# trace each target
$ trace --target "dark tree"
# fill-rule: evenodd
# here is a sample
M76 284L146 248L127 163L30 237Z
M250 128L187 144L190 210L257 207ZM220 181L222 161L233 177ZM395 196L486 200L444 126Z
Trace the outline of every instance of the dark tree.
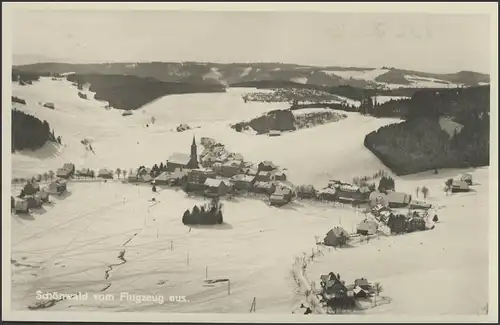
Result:
M183 224L186 224L190 223L191 214L189 210L186 210L183 215L183 216L182 220Z
M41 121L37 118L33 116L17 110L12 110L12 149L17 150L30 149L34 150L43 146L50 138L50 127L47 121Z

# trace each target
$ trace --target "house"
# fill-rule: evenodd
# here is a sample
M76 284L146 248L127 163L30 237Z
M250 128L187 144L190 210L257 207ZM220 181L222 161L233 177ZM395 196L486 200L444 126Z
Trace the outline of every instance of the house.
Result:
M269 172L274 170L277 169L277 166L275 165L270 161L262 161L262 162L258 164L258 171L267 171Z
M285 181L287 180L286 174L282 171L278 170L276 170L272 173L272 178L273 176L274 180Z
M393 234L398 234L406 232L407 226L407 221L406 216L405 216L401 214L396 215L392 214L388 217L387 224Z
M221 161L216 155L211 152L209 152L201 158L201 163L203 167L210 167L215 163L219 162L220 163Z
M390 191L392 192L388 192L387 196L388 206L391 208L396 208L407 207L410 203L412 198L411 195L404 193L400 192L396 192Z
M330 296L331 298L336 297L342 297L346 295L348 290L344 283L337 279L330 279L325 283L324 288L324 293Z
M318 191L318 198L319 196L320 200L329 201L335 201L336 199L336 192L335 188L328 188L328 187Z
M284 205L288 203L292 200L292 190L286 187L277 187L274 192L270 196L269 202L271 204L269 205L280 206Z
M242 190L249 191L252 186L254 179L254 177L246 175L241 174L237 174L230 179L230 181L233 185L233 188L237 190Z
M200 184L204 184L205 180L208 178L216 178L216 174L215 171L206 169L192 169L194 170L189 170L187 173L187 180L189 183Z
M254 176L254 177L258 174L258 170L254 168L250 167L246 167L242 169L242 172L246 175L250 176Z
M25 198L26 203L27 202L29 210L34 208L37 209L42 207L42 201L40 197L35 195L30 195Z
M369 201L369 205L372 207L379 205L386 207L388 207L389 206L387 194L378 191L375 191L371 192L368 199Z
M80 177L92 177L94 173L93 172L91 169L87 168L84 168L76 172L76 175Z
M269 129L268 136L272 137L276 136L280 136L281 135L281 131L277 130L270 130Z
M415 217L413 218L412 218L407 222L406 229L407 232L422 231L426 230L426 223L424 219L423 218Z
M182 185L186 180L187 182L188 172L189 170L178 168L174 170L174 172L170 174L169 184L172 185Z
M49 103L45 103L43 106L47 108L54 109L55 109L55 107L54 103L48 102Z
M425 209L423 210L429 209L433 206L432 205L427 203L423 201L415 200L412 199L409 205L409 208L412 209Z
M222 163L221 173L222 171L222 176L227 177L232 177L240 172L242 163L241 161L231 160L223 164Z
M250 190L251 192L258 193L267 194L269 195L275 192L276 187L273 183L269 182L266 182L254 181L253 185Z
M108 169L100 169L98 172L98 176L99 178L108 179L113 179L113 171L112 171Z
M134 114L129 110L127 110L123 112L122 115L123 116L129 116Z
M153 181L154 184L157 185L166 185L170 183L171 175L171 173L167 172L162 172L161 174L156 177Z
M59 179L55 181L50 183L46 189L48 193L53 194L57 194L59 195L63 193L67 190L67 183L66 181L62 179Z
M14 209L16 213L29 213L28 201L24 199L15 199Z
M343 185L339 185L335 186L337 200L340 202L345 202L350 203L361 202L365 199L364 198L363 194L359 191L359 187L349 184L341 184Z
M357 286L352 290L355 298L368 298L370 295L368 291L358 286Z
M207 178L204 183L204 184L206 188L205 194L208 196L222 196L230 192L230 186L224 182L225 181L219 179Z
M372 220L368 220L364 219L357 227L357 233L363 235L373 235L377 233L378 227L378 223Z
M373 288L366 278L359 278L361 279L356 279L354 282L355 287L358 287L364 290L369 291Z
M56 176L62 178L66 178L66 179L70 177L70 174L71 172L65 169L59 168L56 172Z
M453 180L451 187L451 191L452 193L465 192L469 192L470 190L469 184L465 181L461 181Z
M337 226L330 230L326 235L324 239L324 244L327 246L335 246L333 247L341 246L345 245L347 242L349 237L349 233L344 229L340 227Z
M139 169L133 169L128 173L127 180L130 182L138 182L139 180L138 176L139 174Z
M462 181L466 182L469 186L473 186L472 175L467 173L468 174L464 174L460 176L459 180Z
M269 171L259 171L258 171L256 176L255 174L255 181L258 182L269 182L273 180L273 172Z

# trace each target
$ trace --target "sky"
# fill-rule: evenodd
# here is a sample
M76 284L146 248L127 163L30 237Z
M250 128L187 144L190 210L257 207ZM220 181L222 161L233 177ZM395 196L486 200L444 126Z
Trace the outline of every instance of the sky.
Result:
M379 68L384 66L438 73L455 72L466 70L489 73L490 55L489 17L483 15L435 14L327 13L285 12L217 12L173 11L57 11L17 11L12 14L12 42L14 58L43 61L55 60L74 63L109 62L168 61L237 62L278 62L325 66L349 66Z

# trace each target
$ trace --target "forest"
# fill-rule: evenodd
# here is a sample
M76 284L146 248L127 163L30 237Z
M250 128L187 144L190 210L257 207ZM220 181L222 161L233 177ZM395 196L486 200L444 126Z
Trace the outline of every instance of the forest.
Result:
M29 149L34 150L40 148L48 141L56 141L53 132L51 132L50 127L47 121L41 121L36 117L14 109L12 112L12 153L18 150Z
M489 166L490 124L489 86L441 90L422 90L416 93L408 102L408 110L405 122L385 126L369 134L365 138L364 145L370 150L388 167L398 175L402 175L442 168L456 168ZM459 131L455 130L451 136L443 130L439 122L440 118L448 118L464 127Z

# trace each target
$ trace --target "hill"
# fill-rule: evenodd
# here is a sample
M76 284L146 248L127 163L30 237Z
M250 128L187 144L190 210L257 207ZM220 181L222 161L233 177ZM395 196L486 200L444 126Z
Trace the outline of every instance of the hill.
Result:
M95 100L107 101L114 108L126 110L134 110L158 98L172 94L202 93L219 92L224 92L225 88L219 85L164 82L151 78L145 78L129 75L111 75L89 74L87 75L73 74L67 77L68 80L79 84L90 84L90 91L95 92Z
M165 82L172 82L232 85L248 85L249 82L262 81L291 82L297 84L333 87L346 85L359 88L387 89L407 87L414 88L429 88L454 87L458 85L473 86L489 82L489 76L479 73L462 71L454 74L435 74L415 71L383 68L323 67L276 63L232 63L228 64L216 63L184 62L138 62L136 63L110 63L88 64L50 63L38 63L26 65L14 66L14 70L19 72L40 73L56 73L60 74L72 72L80 74L131 75L144 78L152 78Z
M420 172L432 169L449 168L460 168L474 166L489 166L490 125L490 109L489 105L490 91L489 86L437 91L433 90L422 90L414 94L410 100L405 102L408 107L407 121L397 124L385 126L367 135L364 142L365 146L369 149L387 166L398 175L402 175ZM451 131L444 127L445 124L452 125Z

